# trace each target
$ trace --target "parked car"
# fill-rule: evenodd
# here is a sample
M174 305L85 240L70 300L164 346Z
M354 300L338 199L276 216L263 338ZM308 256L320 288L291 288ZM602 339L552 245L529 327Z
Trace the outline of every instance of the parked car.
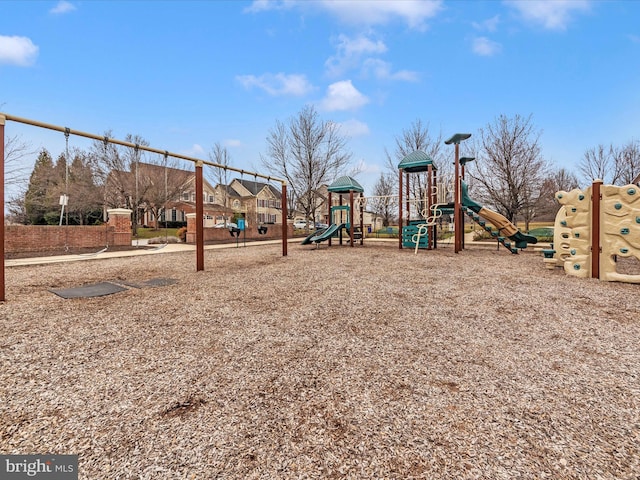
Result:
M316 223L315 226L316 229L325 229L329 227L329 225L324 223Z
M223 223L217 224L212 228L226 228L228 229L233 228L237 228L237 224L232 222L227 222L226 225Z
M298 220L293 223L294 229L306 229L307 227L307 222ZM309 227L312 228L312 225L310 221L309 223Z

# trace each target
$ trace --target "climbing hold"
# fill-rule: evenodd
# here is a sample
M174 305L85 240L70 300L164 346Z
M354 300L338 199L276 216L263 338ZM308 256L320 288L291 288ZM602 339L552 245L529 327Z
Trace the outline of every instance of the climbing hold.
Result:
M577 212L577 208L573 207L572 209L571 207L571 211L574 213Z
M616 210L620 210L622 208L622 204L620 203L616 203L614 206L614 207Z
M620 252L623 254L625 254L629 252L629 249L625 247L621 247L623 248L620 248Z
M629 228L622 228L620 231L620 232L622 235L626 235L630 233Z
M635 188L629 188L627 191L628 194L631 195L635 195L636 191Z
M563 198L563 195L559 193L558 195L557 193L557 198L559 199Z
M567 222L564 220L563 220L560 222L562 226L567 226Z
M571 255L576 255L576 253L577 253L575 249L571 249L570 251Z
M578 197L579 200L581 201L586 197L582 194L580 194Z
M581 268L579 264L574 264L573 266L574 270L580 270L580 268Z
M580 237L580 233L578 232L577 232L573 235L575 235L575 238L579 238Z

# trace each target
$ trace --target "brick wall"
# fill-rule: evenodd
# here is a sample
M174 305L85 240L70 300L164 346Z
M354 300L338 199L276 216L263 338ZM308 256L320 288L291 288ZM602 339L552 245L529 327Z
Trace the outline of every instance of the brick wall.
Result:
M97 250L108 246L130 246L132 237L130 217L131 211L126 209L112 209L108 211L109 217L108 224L97 226L67 226L9 225L5 226L4 248L6 254L31 252L45 254L49 252L57 252L64 248L74 249L83 248L93 248Z
M5 229L4 249L6 253L49 252L58 251L62 248L103 248L107 245L116 245L114 238L115 228L107 225L99 226L47 226L25 225L7 225ZM129 233L129 244L131 243Z

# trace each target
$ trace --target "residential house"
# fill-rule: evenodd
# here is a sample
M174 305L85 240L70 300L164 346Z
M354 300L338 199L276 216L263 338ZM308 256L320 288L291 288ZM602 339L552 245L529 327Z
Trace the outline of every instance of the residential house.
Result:
M234 213L243 214L248 225L275 224L282 224L282 195L280 191L268 183L235 178L229 185L227 191L229 198L229 206Z
M135 172L114 171L109 178L110 185L108 194L105 198L108 206L131 208L136 197L140 199L139 213L136 217L139 225L154 227L163 225L165 221L175 224L186 224L186 215L196 211L195 173L192 171L139 162ZM218 185L214 187L204 177L203 187L204 226L209 227L230 222L241 215L249 225L275 224L282 222L281 192L271 184L235 178L229 185Z

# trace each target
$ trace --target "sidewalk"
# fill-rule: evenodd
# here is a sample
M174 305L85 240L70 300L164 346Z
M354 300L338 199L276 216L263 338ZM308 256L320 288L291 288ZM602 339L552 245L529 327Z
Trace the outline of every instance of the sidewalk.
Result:
M145 248L109 252L108 251L86 254L49 256L5 260L5 267L45 264L67 262L72 262L95 259L100 259L126 257L145 255L153 255L163 253L171 253L189 251L196 251L196 246L192 244L175 243L167 244L161 244L154 248L148 248L146 241L140 240L138 245ZM280 245L282 240L266 240L260 241L245 242L247 247L275 244ZM203 246L205 250L232 248L236 248L236 243L224 243L226 244L208 245ZM288 239L288 243L293 243L298 242L302 239L296 238ZM241 242L239 246L244 247L246 245ZM132 247L136 245L134 239Z

